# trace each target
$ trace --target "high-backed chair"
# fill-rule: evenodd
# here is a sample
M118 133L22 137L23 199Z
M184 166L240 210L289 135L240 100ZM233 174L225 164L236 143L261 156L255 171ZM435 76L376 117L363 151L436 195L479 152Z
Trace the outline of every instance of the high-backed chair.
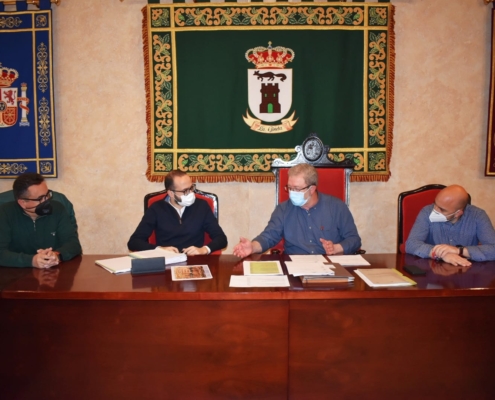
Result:
M293 160L287 161L278 158L273 160L272 167L272 171L275 176L275 184L276 188L275 205L289 199L289 194L285 190L288 180L288 172L291 167L301 163L306 163L312 165L317 170L318 176L318 190L323 193L331 195L340 199L349 206L349 186L350 176L355 165L353 161L347 159L340 162L336 162L328 158L329 146L323 144L323 143L316 133L311 133L302 144L295 147L297 154ZM284 247L283 240L272 248L272 252L282 252Z
M194 193L197 198L205 200L209 205L217 221L219 216L218 205L218 197L216 194L205 192L195 189ZM147 194L144 198L144 212L154 203L158 201L163 200L167 195L166 189L161 191ZM154 231L148 240L152 244L156 245L156 236ZM205 238L204 245L208 245L211 240L208 234L205 231ZM210 253L215 255L217 254L221 254L221 249Z
M440 184L429 184L413 190L400 193L398 197L398 223L397 246L397 253L405 253L405 244L416 219L419 213L424 206L434 203L434 201L437 195L445 186Z

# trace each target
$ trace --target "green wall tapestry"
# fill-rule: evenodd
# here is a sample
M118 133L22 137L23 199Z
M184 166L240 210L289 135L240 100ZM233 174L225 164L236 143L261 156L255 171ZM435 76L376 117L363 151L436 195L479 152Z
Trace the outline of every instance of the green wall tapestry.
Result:
M390 3L252 3L150 4L143 9L143 36L147 100L148 180L161 182L171 169L181 169L201 182L251 181L272 182L271 163L275 157L289 160L296 156L294 147L301 144L310 132L315 132L330 149L328 157L334 161L353 160L355 167L350 181L387 181L390 176L390 163L392 146L394 55L393 7Z

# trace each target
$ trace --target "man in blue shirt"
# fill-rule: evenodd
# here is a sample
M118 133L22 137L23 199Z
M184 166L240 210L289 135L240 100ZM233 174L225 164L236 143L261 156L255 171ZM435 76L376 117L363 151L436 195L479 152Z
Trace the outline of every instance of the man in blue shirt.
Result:
M351 213L345 203L335 197L319 193L317 189L318 177L315 168L308 164L298 164L289 170L286 189L289 193L290 200L283 202L276 207L267 226L263 232L251 241L242 237L233 250L234 256L245 257L253 253L261 253L279 243L281 239L285 239L284 247L287 254L353 254L361 247L361 241Z
M434 203L423 208L418 216L406 242L406 252L425 258L433 258L440 259L453 265L468 266L472 264L467 260L480 261L495 260L495 231L491 222L485 211L468 203L469 196L465 189L457 184L445 188L438 193Z

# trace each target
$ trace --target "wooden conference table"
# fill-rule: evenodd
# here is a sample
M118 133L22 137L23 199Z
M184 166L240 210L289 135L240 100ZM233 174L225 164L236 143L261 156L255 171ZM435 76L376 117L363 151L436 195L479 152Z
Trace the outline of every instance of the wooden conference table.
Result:
M242 260L231 255L189 257L189 264L209 264L213 280L172 282L169 272L147 276L113 275L94 264L94 260L112 257L84 255L43 273L30 269L0 268L0 341L1 345L0 396L4 399L372 399L492 399L495 393L495 262L475 263L466 271L410 256L390 254L364 255L373 267L401 268L405 264L415 264L428 271L425 277L416 278L417 287L397 289L370 289L358 277L353 285L306 288L290 275L291 287L258 289L229 288L230 275L242 273ZM260 256L264 259L276 259L280 256Z

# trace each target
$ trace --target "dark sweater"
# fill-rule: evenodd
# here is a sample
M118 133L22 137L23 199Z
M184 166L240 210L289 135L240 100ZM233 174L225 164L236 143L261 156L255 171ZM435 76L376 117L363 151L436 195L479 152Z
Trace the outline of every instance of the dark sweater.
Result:
M208 233L212 241L210 243L206 243L212 252L227 247L227 238L212 212L210 207L206 201L197 198L193 205L186 207L181 218L176 210L171 204L164 200L153 203L146 211L140 223L128 242L128 248L132 251L138 251L152 249L158 246L171 246L175 247L180 251L187 247L194 246L200 248L204 246L204 234ZM154 230L156 237L156 245L151 244L147 241Z
M0 266L23 267L31 267L33 257L39 249L51 248L61 254L63 260L69 260L78 255L82 252L77 232L67 212L62 204L56 201L52 201L53 211L51 215L41 216L34 220L29 217L15 201L0 205Z

